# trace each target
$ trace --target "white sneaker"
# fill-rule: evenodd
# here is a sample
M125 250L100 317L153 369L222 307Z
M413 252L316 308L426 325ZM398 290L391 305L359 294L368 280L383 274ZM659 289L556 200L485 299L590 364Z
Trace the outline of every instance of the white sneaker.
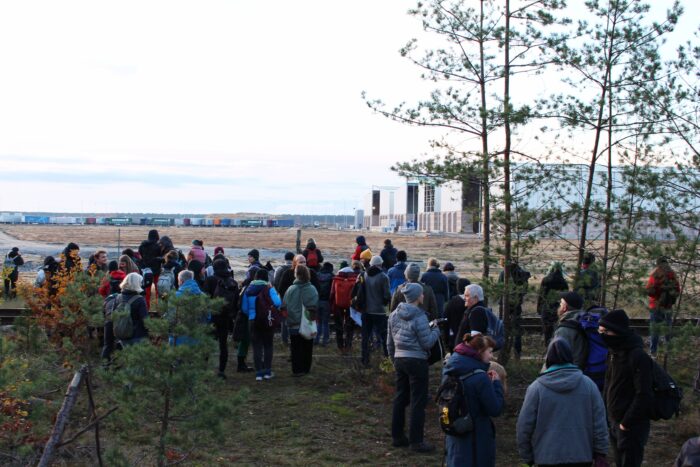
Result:
M263 377L261 376L256 376L256 381L263 381Z
M270 374L265 374L264 377L265 380L269 380L273 378L274 377L274 373L271 372Z

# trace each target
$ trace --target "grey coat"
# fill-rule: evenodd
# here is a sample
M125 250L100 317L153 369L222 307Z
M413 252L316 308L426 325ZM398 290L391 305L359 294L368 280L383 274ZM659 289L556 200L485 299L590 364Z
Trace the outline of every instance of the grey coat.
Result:
M569 365L540 375L528 388L516 425L518 450L523 461L540 465L578 463L592 462L594 453L606 454L608 450L608 433L605 409L601 395L596 385L577 368Z
M369 314L375 314L386 315L386 306L390 303L391 297L389 285L389 277L383 272L378 267L374 266L369 269L364 275L366 283L366 308L365 312Z
M573 355L573 363L583 370L586 364L588 345L586 337L579 329L573 329L569 327L562 326L561 323L568 320L576 321L577 315L584 313L584 311L578 310L575 310L566 312L560 319L560 321L554 333L554 337L562 337L568 342L572 349Z
M410 358L427 359L433 346L439 337L440 331L438 327L430 328L425 312L418 307L404 302L399 304L395 311L391 313L388 322L387 349L390 358Z

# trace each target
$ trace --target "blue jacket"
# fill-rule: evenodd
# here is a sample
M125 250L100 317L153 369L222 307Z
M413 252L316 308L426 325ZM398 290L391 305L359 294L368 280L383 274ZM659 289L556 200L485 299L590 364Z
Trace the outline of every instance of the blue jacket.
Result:
M398 262L392 267L388 270L387 274L390 280L390 291L392 295L399 286L406 282L405 273L407 266L407 262Z
M482 362L471 348L464 344L459 344L443 368L443 381L448 373L460 376L477 369L485 371L474 375L464 380L463 385L464 393L468 403L470 413L474 421L474 430L468 435L464 437L454 437L446 434L447 467L465 466L480 467L492 467L496 465L496 448L495 431L491 418L500 415L504 404L504 398L503 389L500 381L491 382L486 373L489 368L489 364ZM476 463L474 463L473 445L476 445ZM475 435L477 440L472 440Z
M439 316L442 317L444 312L444 307L449 295L449 289L448 280L444 273L436 267L430 267L421 277L421 282L431 287L435 295L437 303Z
M250 321L254 320L256 316L256 300L257 296L263 289L268 287L269 283L262 280L253 280L247 288L241 300L241 309L248 317ZM275 306L279 308L282 302L277 292L273 287L269 287L269 296Z
M181 284L176 293L176 297L180 297L186 294L193 295L202 295L203 293L195 279L191 279ZM177 336L175 339L171 334L168 341L170 346L187 345L194 345L198 343L198 340L188 336Z

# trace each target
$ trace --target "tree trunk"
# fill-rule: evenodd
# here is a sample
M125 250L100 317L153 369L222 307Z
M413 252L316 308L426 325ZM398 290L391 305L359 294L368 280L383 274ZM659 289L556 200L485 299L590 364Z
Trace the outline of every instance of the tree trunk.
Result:
M611 213L613 192L612 171L612 92L608 92L608 168L608 175L606 197L605 232L603 262L603 271L601 287L601 293L600 304L604 307L606 303L607 294L608 272L609 247L610 243L610 231L612 223L612 211Z
M482 162L482 175L481 185L483 206L482 220L483 259L482 276L483 279L488 279L490 270L490 238L491 234L490 215L490 187L488 139L488 126L486 106L486 86L485 73L484 36L484 0L480 1L480 27L479 31L480 63L480 72L479 76L480 82L481 104L481 120Z
M159 467L164 467L166 464L166 450L165 439L167 435L170 409L170 388L168 385L164 395L164 404L163 413L161 421L161 429L159 438L158 459L158 463ZM171 367L169 371L170 380L172 380L172 375L173 371Z

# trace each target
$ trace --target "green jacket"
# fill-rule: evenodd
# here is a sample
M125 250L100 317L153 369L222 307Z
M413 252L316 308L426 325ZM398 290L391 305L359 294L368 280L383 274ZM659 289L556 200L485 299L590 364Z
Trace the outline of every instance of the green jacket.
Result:
M292 285L287 290L283 299L283 308L285 306L288 314L287 321L287 326L291 329L299 328L301 322L302 310L303 307L311 311L315 311L318 306L318 293L315 287L309 282L302 282L296 279Z

